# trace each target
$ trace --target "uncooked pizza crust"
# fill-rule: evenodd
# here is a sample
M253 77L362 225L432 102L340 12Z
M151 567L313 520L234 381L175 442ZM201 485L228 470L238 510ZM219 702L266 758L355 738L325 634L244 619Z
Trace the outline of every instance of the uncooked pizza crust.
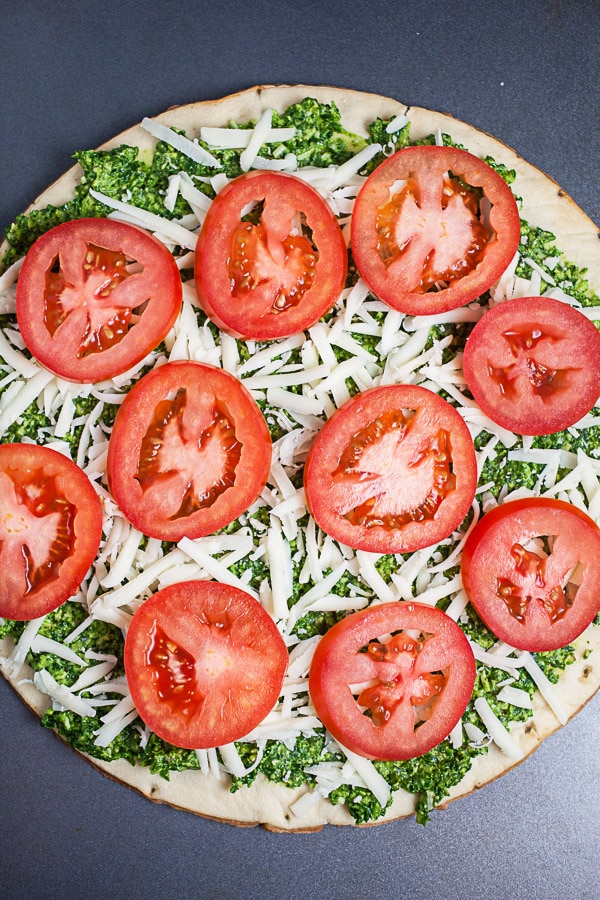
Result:
M231 121L256 120L267 107L283 112L288 106L307 97L338 105L344 126L350 131L367 136L366 126L378 117L388 119L403 113L411 120L411 139L421 138L439 130L447 133L477 156L490 156L518 173L512 190L523 199L526 221L555 233L558 245L570 261L587 268L591 287L600 289L600 258L597 227L556 182L521 158L513 149L489 135L446 114L404 105L393 99L374 94L321 86L259 86L221 99L172 108L153 118L161 123L184 130L189 138L198 137L200 126L225 126ZM219 780L195 771L173 772L169 781L150 774L149 770L122 760L108 763L83 755L97 769L153 800L207 817L246 827L260 824L271 830L313 831L326 824L355 825L345 807L321 799L299 820L289 808L308 788L291 789L267 781L261 774L251 787L244 787L232 795L226 777ZM557 689L569 719L586 704L600 687L600 627L592 626L576 641L577 660L562 675ZM562 726L540 695L536 692L532 719L528 723L512 725L511 732L526 756ZM492 744L487 755L477 757L465 779L451 791L450 800L457 799L501 776L516 764ZM30 208L42 208L48 204L59 205L71 197L82 170L75 166L36 199ZM25 667L7 679L38 717L49 706L48 698L36 690L30 680L31 672ZM149 133L136 125L102 145L103 150L125 143L150 148L156 143ZM415 797L401 790L393 794L393 802L384 817L373 824L413 815ZM0 656L6 656L12 648L10 640L0 641Z

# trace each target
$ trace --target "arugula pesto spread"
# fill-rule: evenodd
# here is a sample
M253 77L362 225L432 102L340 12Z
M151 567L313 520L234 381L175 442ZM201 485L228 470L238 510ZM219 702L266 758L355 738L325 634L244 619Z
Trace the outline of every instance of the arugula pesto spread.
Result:
M179 195L171 211L164 207L170 176L185 171L210 199L216 194L208 179L216 171L194 161L160 140L150 158L125 145L108 151L81 151L75 155L84 172L73 198L60 207L48 207L18 217L5 233L9 248L2 261L2 270L24 255L38 236L57 224L74 218L106 216L111 210L89 192L94 191L171 219L180 219L192 213L189 204ZM286 143L264 145L259 154L275 160L293 152L300 166L324 167L342 164L370 143L379 143L385 148L368 162L364 173L370 172L388 153L410 144L410 122L391 134L386 129L390 122L378 119L370 125L368 140L345 130L337 107L308 99L273 117L273 127L295 126L295 137ZM97 744L98 718L50 707L41 722L56 731L75 748L103 760L125 759L167 779L172 771L201 768L197 753L168 745L133 719L105 747ZM344 761L344 756L321 728L285 742L275 739L236 742L236 750L248 774L230 779L233 793L252 783L259 774L292 787L317 784L316 766ZM404 762L374 762L374 766L394 791L400 787L416 795L417 820L425 825L431 812L466 775L475 757L487 753L489 742L465 741L458 747L447 740L421 757ZM90 612L80 596L46 616L38 633L60 643L80 627L79 635L67 645L79 658L88 653L115 660L109 681L114 680L116 691L105 685L107 701L116 702L124 696L118 685L123 679L123 629L118 622L95 620L83 628ZM528 281L538 267L549 276L538 283L541 294L553 283L584 306L600 304L580 270L563 258L552 234L522 221L521 254L515 275ZM524 439L516 437L511 448L496 440L486 458L479 479L489 497L497 498L520 488L538 489L546 464L522 460L514 450L524 447ZM483 728L474 702L483 696L503 725L529 720L532 711L497 698L507 671L478 663L477 685L462 721ZM581 451L592 458L600 459L600 427L592 425L526 441L529 448ZM35 400L22 416L5 430L1 438L5 443L29 439L43 443L53 439L53 419ZM327 793L332 804L344 803L358 824L378 819L385 811L368 788L345 783ZM46 670L58 684L73 686L86 668L46 650L28 653L27 661L34 671ZM294 570L293 589L288 605L292 609L316 583L306 575L305 537L308 515L298 520L299 536L288 541ZM474 322L432 325L423 351L443 342L442 363L450 363L463 348ZM302 642L323 633L347 613L350 606L340 602L340 610L307 610L298 616L291 633ZM258 593L271 575L263 554L250 553L230 565L230 572ZM74 427L64 438L75 460L86 419L97 406L97 398L89 395L75 398ZM550 653L532 654L548 679L556 684L561 672L575 659L572 646ZM497 642L469 606L458 620L466 635L485 651ZM330 589L343 600L374 594L374 590L348 568ZM270 508L263 504L249 510L244 522L236 521L223 532L233 535L244 527L258 535L269 526ZM289 430L285 417L264 398L259 400L274 442L284 439ZM374 561L376 573L388 587L408 557L385 555ZM381 336L351 325L348 333L367 353L377 356ZM228 178L240 174L240 150L212 150ZM0 619L0 638L19 639L27 624ZM512 685L533 697L537 685L522 667ZM96 421L109 431L119 404L105 403ZM239 363L247 363L261 346L237 341ZM286 472L295 489L302 486L302 466L292 463ZM300 346L286 351L287 366L304 365ZM208 328L216 343L220 332L195 308L199 329ZM484 451L494 436L482 430L475 439L476 450ZM440 545L435 561L439 568L455 545ZM516 173L487 159L510 185ZM450 559L448 568L438 570L448 579L459 572L456 559ZM338 362L350 357L350 351L339 346L331 346ZM380 323L386 314L375 304L370 315ZM15 318L5 314L0 325L14 329ZM347 287L354 285L358 276L351 262ZM360 388L350 377L345 384L350 396ZM561 467L556 474L557 483L569 472ZM442 388L439 392L452 403L456 399ZM447 609L451 598L445 597L437 605ZM416 577L412 584L412 595L418 597ZM162 544L163 555L176 545ZM452 144L452 138L444 134L443 143ZM435 143L433 135L420 143ZM84 690L82 698L94 697Z

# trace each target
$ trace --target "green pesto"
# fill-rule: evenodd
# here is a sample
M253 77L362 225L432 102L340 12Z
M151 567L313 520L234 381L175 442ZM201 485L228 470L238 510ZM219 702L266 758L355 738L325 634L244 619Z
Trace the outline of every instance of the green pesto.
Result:
M181 205L172 213L165 209L163 200L168 186L168 175L154 166L154 161L160 153L158 147L150 165L138 158L137 148L124 145L107 151L99 151L87 150L74 154L84 172L76 195L82 204L97 209L99 215L106 215L106 207L90 196L89 191L93 190L114 199L123 200L152 212L170 217L182 215L189 211L189 207Z
M535 489L544 470L544 463L526 463L509 459L510 450L523 446L520 438L512 448L506 448L500 442L495 445L493 455L487 459L482 469L480 482L492 485L487 489L498 498L501 490L511 492L520 488ZM532 446L537 449L549 449L556 448L575 453L578 448L588 455L595 457L600 456L600 425L584 429L577 435L569 431L557 432L553 434L535 437ZM492 436L486 432L482 432L475 440L475 446L478 451L489 442ZM558 469L557 480L568 474L568 469Z
M473 694L463 717L463 722L469 722L481 728L482 723L474 708L474 701L482 697L487 700L491 708L503 724L515 722L526 722L531 716L531 711L497 699L497 694L500 689L499 685L506 680L508 676L505 670L497 668L489 668L477 663L477 674ZM521 671L518 678L510 684L525 691L532 697L535 690L535 685L525 671Z
M575 651L571 644L557 650L533 654L538 664L550 682L557 683L561 672L575 661Z
M477 644L485 650L489 650L496 641L495 637L483 623L473 606L470 603L467 607L468 619L464 622L460 621L462 629L470 640Z
M342 611L318 612L310 611L300 618L293 629L293 633L297 635L302 639L307 639L318 634L322 635L338 621L345 617L347 613ZM346 571L332 588L330 593L343 597L353 596L355 587L359 586L362 582ZM293 598L294 603L308 590L314 585L310 580L306 585L299 586L295 590ZM330 569L323 572L325 577L330 574Z
M368 127L370 139L370 143L377 143L381 144L383 149L373 157L365 167L364 173L369 174L389 156L393 153L410 145L410 122L406 123L402 128L391 134L385 131L391 120L378 118Z
M33 401L21 417L6 429L2 437L3 443L16 443L28 438L40 443L45 443L45 436L52 428L52 422L38 406L37 401ZM98 403L97 397L74 397L74 421L90 413ZM82 423L72 428L62 439L72 448L73 454L75 454L85 425ZM99 418L106 426L112 426L119 407L114 404L106 404Z
M485 752L485 748L474 747L467 743L455 750L447 740L421 756L411 760L390 762L378 761L374 763L376 768L386 779L393 789L402 788L417 795L416 804L416 819L419 824L425 825L429 819L429 812L448 796L451 788L460 782L469 770L475 757Z
M534 228L525 221L521 219L521 239L520 252L521 256L534 261L544 269L556 284L560 288L580 302L584 306L599 305L600 299L597 294L592 290L586 277L587 269L579 267L565 259L555 244L555 237L552 233L540 228ZM532 273L532 267L521 258L515 274L525 278L530 278ZM542 294L546 292L550 284L542 279L540 290ZM552 265L548 267L547 260L551 261Z
M11 638L16 642L19 640L27 624L27 622L8 619L0 618L0 640Z
M231 791L235 792L243 786L252 785L259 771L271 782L281 782L292 788L297 788L306 783L314 783L314 778L304 772L305 767L332 760L339 759L327 749L324 730L320 728L314 736L299 735L292 751L279 741L267 740L260 764L248 775L240 777L233 777ZM255 763L258 751L255 744L238 742L236 747L244 765L248 768Z
M41 720L43 726L54 730L75 749L88 754L94 758L106 761L125 759L133 765L142 761L141 740L140 732L130 724L112 741L108 747L100 747L95 744L96 733L100 725L99 719L95 717L83 717L67 710L54 710L50 708L44 714Z
M416 795L415 805L417 822L423 825L427 823L431 810L449 795L451 788L460 782L469 770L475 757L487 751L467 744L455 750L446 740L427 753L417 758L403 761L375 761L374 766L390 785L392 792L403 789ZM330 792L329 800L334 804L344 803L358 825L365 824L382 816L385 810L369 790L351 785L344 785ZM308 765L334 758L330 755L322 759L307 759L303 764Z
M168 781L171 772L199 768L198 759L194 751L184 749L172 746L151 733L145 748L142 741L141 723L137 721L126 726L107 747L96 746L95 739L100 723L97 717L83 717L69 711L55 711L50 709L42 716L42 725L55 731L77 750L86 753L96 759L107 761L124 759L132 765L147 766L152 774L157 774ZM121 694L114 697L120 699Z
M347 613L339 612L321 612L309 611L300 618L294 627L293 633L303 640L310 638L319 634L324 635L330 628L344 617Z
M81 207L77 199L72 199L60 207L48 206L40 210L33 210L28 215L20 214L5 232L5 237L9 246L0 263L0 271L4 271L10 265L25 255L36 239L54 227L67 221L82 217Z
M375 568L384 581L389 581L391 575L397 571L398 567L398 559L396 555L392 554L384 554L377 559L375 563Z
M311 98L307 98L291 106L281 115L275 112L272 119L273 127L295 127L297 131L296 136L284 145L273 145L272 156L279 157L288 152L294 153L300 166L309 166L326 167L330 165L338 165L349 159L366 146L367 142L364 138L350 132L343 127L339 110L335 103L323 104Z
M254 560L246 558L236 563L229 568L232 574L238 578L250 571L252 574L247 586L256 591L258 591L262 582L269 577L269 568L260 557Z
M431 146L437 144L437 135L433 133L423 138L410 142L415 146ZM441 133L442 145L466 150L467 148L463 145L453 140L453 138L447 133Z
M307 639L318 634L323 634L334 624L344 616L345 612L309 612L300 618L293 629L293 633L302 639ZM230 567L230 571L238 578L250 571L252 574L247 586L258 591L262 582L268 580L270 573L268 567L261 558L253 560L246 557ZM301 565L293 561L293 557L297 548L296 541L289 542L293 568L293 583L292 594L287 604L291 608L309 590L315 585L311 579L304 583L300 582ZM330 592L346 597L351 594L353 586L359 583L350 573L345 572ZM267 524L269 519L268 511L263 508L257 512L256 517ZM324 574L330 574L328 569Z
M7 428L2 437L3 443L17 443L23 441L24 438L29 438L35 441L40 441L42 430L51 427L50 421L46 416L43 411L38 409L37 401L34 401L17 421Z
M351 785L343 785L330 792L328 800L334 805L345 804L357 825L365 824L381 817L385 810L369 790Z
M115 676L123 674L123 653L124 641L121 631L115 626L95 619L77 638L69 643L69 649L79 656L84 657L86 650L90 649L98 653L113 655L117 657L117 663L113 672ZM39 634L62 642L87 618L87 611L79 602L67 602L46 617L39 630ZM26 660L33 670L46 669L58 683L69 686L73 684L86 668L65 660L51 653L30 653Z
M74 399L74 412L73 419L75 421L84 416L89 415L98 403L98 399L91 396L87 397L78 397ZM74 459L79 445L84 426L84 422L73 427L63 439L70 445ZM97 420L110 428L114 423L115 418L119 408L118 404L105 404Z
M169 781L169 774L173 771L182 771L188 769L199 769L198 758L195 751L176 747L164 741L152 733L144 750L141 755L140 762L144 765L148 766L152 774L157 774Z
M492 156L484 156L484 161L502 177L505 182L509 185L513 183L516 177L516 170L510 169L505 165L501 163L497 163Z

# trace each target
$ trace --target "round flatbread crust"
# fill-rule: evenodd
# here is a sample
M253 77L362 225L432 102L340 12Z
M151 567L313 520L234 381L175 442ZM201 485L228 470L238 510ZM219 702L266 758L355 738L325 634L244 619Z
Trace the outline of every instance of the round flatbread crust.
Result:
M521 158L512 148L484 132L449 115L405 105L396 100L375 94L324 86L282 85L256 87L223 98L171 108L153 118L166 125L183 129L190 138L198 137L200 126L224 126L233 121L256 120L267 107L283 112L288 106L307 97L338 105L346 129L366 136L368 124L378 117L389 118L403 114L411 118L411 137L416 140L438 131L448 133L475 155L489 156L517 172L513 192L522 199L529 223L553 232L567 259L586 269L591 287L600 289L600 255L598 251L598 228L554 180ZM291 789L258 776L254 784L230 794L228 780L205 777L197 771L173 772L168 781L124 760L107 763L80 753L87 761L110 778L132 788L152 800L206 817L242 827L261 825L272 831L311 832L327 825L356 825L344 806L321 799L299 820L290 809L308 788ZM576 662L566 668L557 689L569 720L595 695L600 685L600 626L592 626L576 641ZM452 791L442 807L501 776L523 759L513 760L492 745L487 754L476 758L467 776ZM540 695L536 692L532 720L511 727L511 734L521 749L524 759L562 725ZM33 712L40 717L50 703L33 685L29 668L25 666L18 672L0 671ZM71 197L82 171L76 164L42 194L27 210L62 204ZM374 825L414 814L414 796L402 790L394 793L390 809ZM134 126L99 147L106 150L124 143L150 148L156 143L140 126ZM12 641L0 641L0 656L6 657L12 649Z

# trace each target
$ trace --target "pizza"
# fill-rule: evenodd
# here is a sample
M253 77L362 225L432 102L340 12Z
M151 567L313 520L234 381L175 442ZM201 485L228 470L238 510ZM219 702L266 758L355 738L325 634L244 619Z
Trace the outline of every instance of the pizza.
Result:
M593 587L600 554L600 436L595 407L600 391L598 229L556 184L503 143L452 117L372 94L317 86L273 86L171 109L87 152L9 228L2 249L0 348L1 509L0 671L44 723L104 773L159 802L238 825L293 831L376 823L413 815L424 824L432 811L504 774L577 713L600 686L598 604Z

